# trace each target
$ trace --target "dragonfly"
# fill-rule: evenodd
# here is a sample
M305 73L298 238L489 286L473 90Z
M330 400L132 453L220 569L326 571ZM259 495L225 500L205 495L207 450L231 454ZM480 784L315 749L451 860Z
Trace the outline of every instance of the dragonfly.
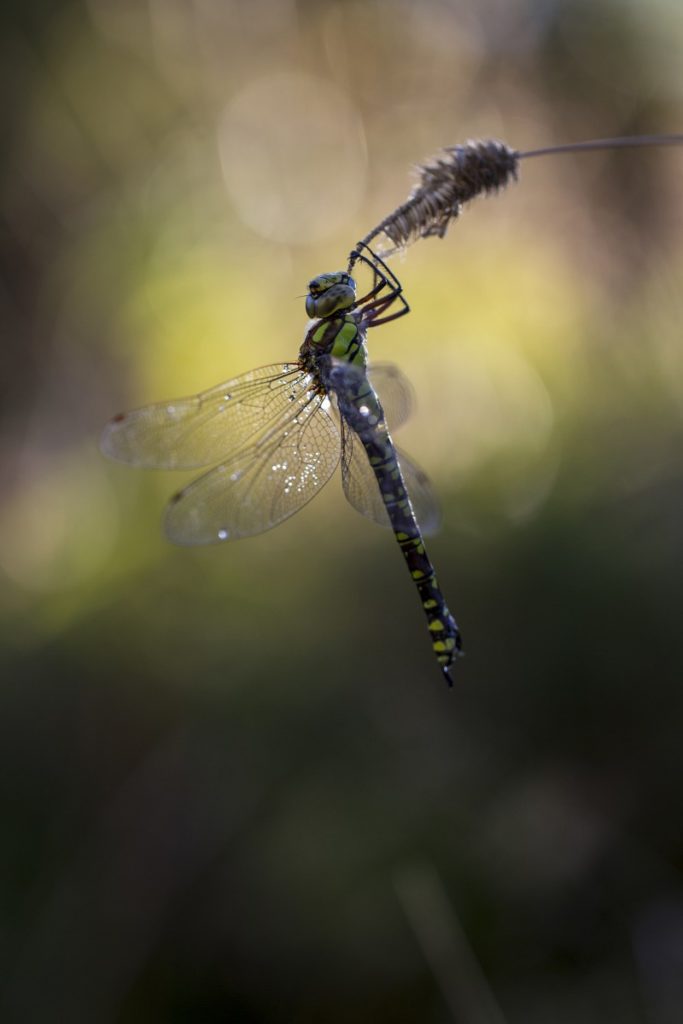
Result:
M422 238L443 237L464 206L477 196L495 194L517 178L520 162L535 157L623 148L682 145L683 134L602 139L525 151L516 150L497 140L473 141L448 148L418 167L418 181L406 201L377 224L351 251L346 270L318 275L309 282L305 305L310 321L296 362L264 366L193 397L167 401L116 416L105 429L100 447L107 456L139 467L184 469L212 467L173 497L164 516L168 539L180 544L205 544L231 540L267 531L299 510L322 488L341 461L343 489L348 500L361 514L392 528L423 607L435 657L445 680L452 687L451 667L462 652L462 635L447 605L423 540L438 518L434 496L423 472L394 445L389 429L402 425L409 408L409 386L395 366L368 366L367 332L410 312L400 281L383 260ZM352 272L358 262L372 272L372 286L359 298Z
M359 513L392 529L423 608L436 661L447 684L453 686L451 667L462 651L461 633L445 601L422 535L434 531L438 523L438 505L426 476L393 442L390 430L402 425L411 409L411 388L404 376L392 363L368 367L367 331L406 315L410 310L399 279L367 244L361 242L350 254L348 266L363 263L373 275L370 289L358 298L356 281L348 270L319 274L309 282L305 306L310 321L296 361L262 366L192 397L168 400L115 416L102 432L101 449L107 457L138 467L164 469L211 468L174 495L166 509L164 523L167 539L182 545L221 543L265 532L299 511L327 483L340 463L345 497Z

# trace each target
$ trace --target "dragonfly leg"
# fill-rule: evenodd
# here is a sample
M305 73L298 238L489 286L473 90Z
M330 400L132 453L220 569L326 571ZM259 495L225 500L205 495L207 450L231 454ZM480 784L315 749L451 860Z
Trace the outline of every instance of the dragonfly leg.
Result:
M378 326L396 319L409 313L410 309L409 305L401 292L393 291L388 295L373 303L367 304L363 309L363 326L367 328ZM386 316L381 315L392 305L399 300L402 304L400 309Z
M358 259L372 270L375 283L372 290L358 300L357 306L363 309L365 327L381 325L406 314L411 310L404 297L401 283L397 277L380 257L376 254L365 243L358 243L357 247L351 254L349 264L350 268ZM401 302L402 306L400 310L385 317L381 315L397 300ZM379 294L385 286L390 291L381 297ZM364 254L363 249L369 253L369 257Z
M378 273L381 267L383 274L387 281L393 283L395 289L402 292L402 285L396 274L390 269L386 262L365 243L359 242L355 250L363 261L371 264ZM359 249L365 249L370 255L370 259L364 256L360 253Z
M374 281L372 289L359 299L356 301L356 305L359 306L364 304L371 299L378 295L379 292L385 287L387 282L377 273L376 268L373 267Z
M380 271L377 263L364 256L360 251L355 250L352 254L352 258L359 259L371 269L373 276L373 286L370 291L356 301L356 305L361 306L380 293L386 287L390 287L391 282L400 289L400 283L393 275L388 276ZM371 254L374 258L374 253L365 246ZM353 267L353 263L350 260L349 267Z
M359 259L372 269L374 275L381 280L389 287L393 286L392 290L398 293L402 292L402 285L398 277L389 267L386 262L365 243L359 242L351 254L349 262L350 268ZM366 250L370 257L363 254L362 249Z

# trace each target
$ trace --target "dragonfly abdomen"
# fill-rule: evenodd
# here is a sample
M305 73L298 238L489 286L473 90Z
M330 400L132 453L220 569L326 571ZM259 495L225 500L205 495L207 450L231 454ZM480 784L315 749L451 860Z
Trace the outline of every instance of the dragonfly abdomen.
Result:
M452 682L449 670L462 648L460 632L442 593L407 492L394 446L388 430L380 402L365 375L350 388L348 375L342 374L346 381L346 388L336 388L340 413L362 443L379 487L394 534L419 595L426 618L435 655L449 686ZM333 371L331 384L335 376Z
M460 631L447 605L428 554L405 487L393 445L387 432L385 450L373 439L359 435L375 474L394 533L419 596L426 617L434 654L450 686L452 681L449 670L462 648Z

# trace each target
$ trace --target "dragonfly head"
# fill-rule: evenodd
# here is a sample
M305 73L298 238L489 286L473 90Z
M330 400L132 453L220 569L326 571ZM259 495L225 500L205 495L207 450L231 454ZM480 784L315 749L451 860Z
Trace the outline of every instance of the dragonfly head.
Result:
M320 274L309 282L309 293L306 298L306 311L309 317L314 318L328 317L338 312L352 308L355 304L356 298L356 284L352 277L343 271L332 273Z

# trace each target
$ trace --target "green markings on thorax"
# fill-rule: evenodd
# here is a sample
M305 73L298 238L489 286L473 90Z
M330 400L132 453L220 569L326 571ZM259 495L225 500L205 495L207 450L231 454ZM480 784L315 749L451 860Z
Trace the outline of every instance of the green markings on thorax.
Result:
M317 346L324 352L335 358L363 367L366 365L367 359L364 336L359 329L356 320L351 313L344 316L322 321L315 327L310 337L313 344Z

